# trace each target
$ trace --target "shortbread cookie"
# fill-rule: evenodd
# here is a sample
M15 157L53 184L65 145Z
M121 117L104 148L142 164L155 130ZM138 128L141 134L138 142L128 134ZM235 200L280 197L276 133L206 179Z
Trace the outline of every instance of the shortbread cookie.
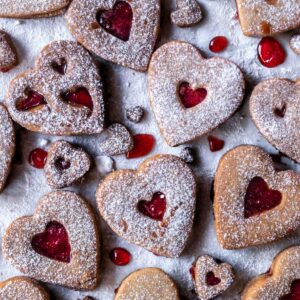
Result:
M0 299L5 300L50 300L50 296L46 290L36 281L26 277L18 276L19 277L14 277L7 280L3 282L0 282Z
M49 186L55 189L63 188L69 186L80 179L89 171L91 164L91 160L88 154L81 148L75 147L69 143L65 141L58 141L53 143L48 151L47 161L44 169L45 173Z
M250 112L254 122L263 136L273 145L279 150L294 160L300 163L300 79L296 82L280 78L275 78L264 81L257 85L253 91L250 100Z
M102 132L104 124L104 106L101 77L99 76L97 67L89 53L81 46L75 42L67 41L55 41L44 48L41 53L36 62L35 69L27 71L18 75L10 84L9 90L7 95L6 104L14 120L22 126L29 130L47 134L62 135L92 134Z
M122 170L111 173L100 184L97 191L96 196L98 207L102 216L108 224L117 234L130 242L138 245L158 255L170 257L178 257L184 249L192 227L194 217L196 190L196 184L194 176L191 170L181 159L176 156L170 155L157 155L146 160L142 163L137 171L129 170Z
M243 292L241 299L244 300L298 300L300 295L300 246L294 246L286 249L277 255L274 260L270 270L266 273L259 276L250 281Z
M245 35L250 36L268 36L287 31L296 28L300 26L300 2L297 0L236 0L241 27Z
M225 59L219 58L204 59L196 47L190 44L178 41L174 41L166 44L161 47L153 54L149 69L149 89L151 105L162 134L169 145L174 146L188 142L209 132L227 120L236 110L243 101L245 84L243 75L238 67L233 63Z
M297 229L300 225L300 175L290 170L286 171L276 172L272 159L269 155L260 148L255 146L244 145L233 149L225 154L222 158L217 169L214 185L214 204L215 224L218 241L224 249L236 249L265 243L273 241L285 236Z
M84 1L78 0L73 0L67 14L67 21L69 29L78 41L95 54L109 61L140 71L146 71L159 33L160 13L160 0L126 0L122 1L112 0L88 0Z
M16 49L10 37L5 31L1 30L0 31L0 71L3 72L7 72L18 64L18 61Z
M300 34L297 34L293 35L290 41L290 46L293 51L297 54L300 55Z
M5 234L3 239L2 248L4 257L8 260L21 272L38 280L61 285L71 288L77 289L90 290L96 288L99 280L99 270L100 249L98 231L95 216L91 208L86 201L76 194L71 192L56 191L46 195L41 199L33 216L28 216L17 219L10 225Z
M141 269L132 273L127 277L123 281L118 289L114 300L178 300L180 299L178 290L173 280L165 273L161 269L157 268L144 268L146 269Z

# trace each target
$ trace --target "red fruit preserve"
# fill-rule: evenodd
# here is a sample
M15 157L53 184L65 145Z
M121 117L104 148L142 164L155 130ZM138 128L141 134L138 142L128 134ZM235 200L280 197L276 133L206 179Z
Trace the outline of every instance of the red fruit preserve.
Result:
M207 90L204 88L195 89L195 90L191 88L189 83L185 82L184 82L180 84L179 91L178 91L181 101L185 108L190 108L195 106L202 102L206 97L207 95Z
M222 36L215 36L210 42L209 47L210 51L217 53L224 51L227 47L228 45L228 41L226 37Z
M152 201L147 201L143 200L138 203L138 210L143 214L157 221L162 221L165 213L167 204L166 202L166 198L164 194L160 192L156 192L153 196L151 200Z
M123 248L118 247L113 249L112 249L109 255L112 262L117 265L120 266L124 266L128 264L131 260L131 255L127 250Z
M133 136L134 145L133 149L126 154L126 157L129 159L137 158L145 156L151 152L155 144L155 138L152 136L154 135L146 134L137 134Z
M28 159L30 164L34 167L39 169L43 169L46 163L48 152L42 149L38 148L36 148L30 152L29 157Z
M225 143L224 141L214 136L208 136L209 147L210 147L211 152L216 152L224 148Z

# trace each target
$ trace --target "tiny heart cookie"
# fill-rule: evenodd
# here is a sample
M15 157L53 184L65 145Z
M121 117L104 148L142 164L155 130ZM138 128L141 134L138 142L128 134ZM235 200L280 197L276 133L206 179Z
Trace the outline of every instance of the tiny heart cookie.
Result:
M196 47L190 44L184 42L174 41L166 44L159 48L153 55L150 63L149 72L149 90L152 108L163 136L170 146L174 146L188 142L209 132L227 120L236 110L243 101L245 84L243 75L238 67L233 63L225 59L219 58L204 59Z
M272 266L268 272L250 281L243 292L241 299L246 300L299 300L300 292L300 246L294 246L286 249L277 255L273 262Z
M99 76L97 67L89 53L81 46L75 42L67 41L55 41L44 48L37 60L35 68L20 74L11 81L6 100L6 104L13 119L22 126L29 130L47 134L58 135L67 135L90 134L98 133L102 132L104 124L104 106L101 77Z
M120 236L132 243L140 246L158 255L170 257L178 257L184 249L192 227L194 217L196 192L196 184L194 176L190 168L178 157L171 155L158 155L144 161L137 171L131 170L121 170L109 174L99 186L96 195L98 207L102 216L111 228Z
M89 290L95 289L99 280L99 271L100 249L98 231L95 216L91 208L86 201L76 194L71 192L56 191L46 195L41 199L33 216L28 216L17 219L8 228L3 238L2 247L4 257L12 263L18 270L35 279L76 289Z
M3 72L7 72L18 64L18 61L16 49L9 35L4 31L0 30L0 71Z
M253 91L250 100L250 113L254 122L263 136L273 145L279 150L300 164L300 79L296 82L280 78L275 78L264 81L257 85Z
M50 296L46 290L36 281L26 277L18 276L19 277L14 277L7 280L3 282L0 282L0 299L5 300L50 300Z
M74 0L71 4L66 17L68 24L70 30L77 40L89 50L103 58L126 67L129 67L139 71L146 71L159 33L160 11L160 0L128 0L124 1L112 0L88 0L84 1L78 0Z
M233 267L227 263L223 263L219 264L215 259L207 255L199 257L196 261L193 267L193 278L198 296L202 300L208 300L213 298L221 294L231 286L233 282L235 277Z
M178 290L175 283L165 272L158 268L145 268L136 271L132 273L127 277L123 281L118 289L116 294L114 300L167 300L178 300L180 299Z
M244 145L233 149L225 154L222 158L217 169L214 185L214 204L215 224L218 241L224 249L236 249L265 243L273 241L285 236L298 228L300 224L300 175L290 170L286 171L276 172L273 162L270 156L260 148L255 146Z
M55 189L63 188L69 186L84 176L89 170L91 165L91 161L89 156L83 149L75 147L69 143L65 141L57 141L52 144L48 152L47 160L46 164L44 168L45 173L49 186Z
M297 34L293 35L290 41L290 46L293 51L297 54L300 55L300 34Z
M268 36L291 30L300 26L300 2L297 0L236 0L240 22L244 34L248 36Z

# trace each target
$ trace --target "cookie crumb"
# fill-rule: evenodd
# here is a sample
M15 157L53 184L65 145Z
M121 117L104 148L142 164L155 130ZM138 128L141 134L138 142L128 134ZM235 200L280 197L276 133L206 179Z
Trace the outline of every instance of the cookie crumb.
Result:
M136 106L126 110L126 116L128 120L134 123L139 123L142 119L144 115L144 109L140 106Z
M180 158L182 159L187 163L193 163L195 160L194 153L193 149L189 147L186 147L182 149L180 153Z
M115 163L114 159L108 156L97 156L95 159L96 166L99 173L104 176L111 172L115 170Z

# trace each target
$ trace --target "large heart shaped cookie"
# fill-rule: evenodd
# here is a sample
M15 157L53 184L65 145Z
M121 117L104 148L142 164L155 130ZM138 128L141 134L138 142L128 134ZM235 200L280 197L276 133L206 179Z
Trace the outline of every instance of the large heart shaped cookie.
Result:
M195 207L196 188L196 184L193 173L190 169L180 158L170 155L158 155L148 159L142 163L137 171L129 170L122 170L114 172L107 176L103 182L99 185L96 195L98 207L102 216L108 224L116 233L130 242L139 245L156 254L164 256L174 257L178 257L184 249L192 227Z
M209 132L218 126L230 117L240 105L243 99L245 85L243 75L237 66L230 61L219 58L204 59L198 50L190 44L184 42L174 41L166 44L161 47L153 54L149 69L149 90L152 108L159 126L164 137L169 145L174 146L190 141Z
M139 71L146 71L155 45L159 30L160 10L160 0L126 0L122 1L116 0L88 0L84 1L78 0L74 0L71 4L66 17L68 24L70 30L77 40L88 49L103 58L126 67L130 67Z
M279 150L294 160L300 163L300 80L294 82L287 79L276 78L268 80L262 82L255 87L250 99L250 112L254 122L263 136Z
M61 285L76 289L92 290L97 286L99 279L99 262L100 250L98 232L94 214L88 203L76 194L71 192L56 191L44 196L39 203L33 216L19 218L12 223L7 230L4 236L2 245L3 255L20 271L38 280Z
M298 228L300 224L300 175L292 171L286 171L276 172L271 157L260 148L253 146L240 146L225 154L222 158L217 169L214 186L215 195L214 200L215 226L218 240L222 247L228 249L236 249L266 243L280 238L290 233Z
M6 100L6 104L13 119L22 126L29 130L47 134L60 135L70 135L99 133L103 130L104 120L104 106L101 77L99 76L97 68L90 54L81 46L75 42L67 41L55 41L44 48L41 53L36 62L35 69L22 73L11 81Z
M300 2L296 0L236 0L237 4L240 22L244 34L250 36L267 36L290 30L300 26Z
M286 249L280 253L278 255L274 260L270 270L266 273L250 281L243 292L241 299L246 300L278 299L283 300L298 300L300 295L300 246L295 246Z

